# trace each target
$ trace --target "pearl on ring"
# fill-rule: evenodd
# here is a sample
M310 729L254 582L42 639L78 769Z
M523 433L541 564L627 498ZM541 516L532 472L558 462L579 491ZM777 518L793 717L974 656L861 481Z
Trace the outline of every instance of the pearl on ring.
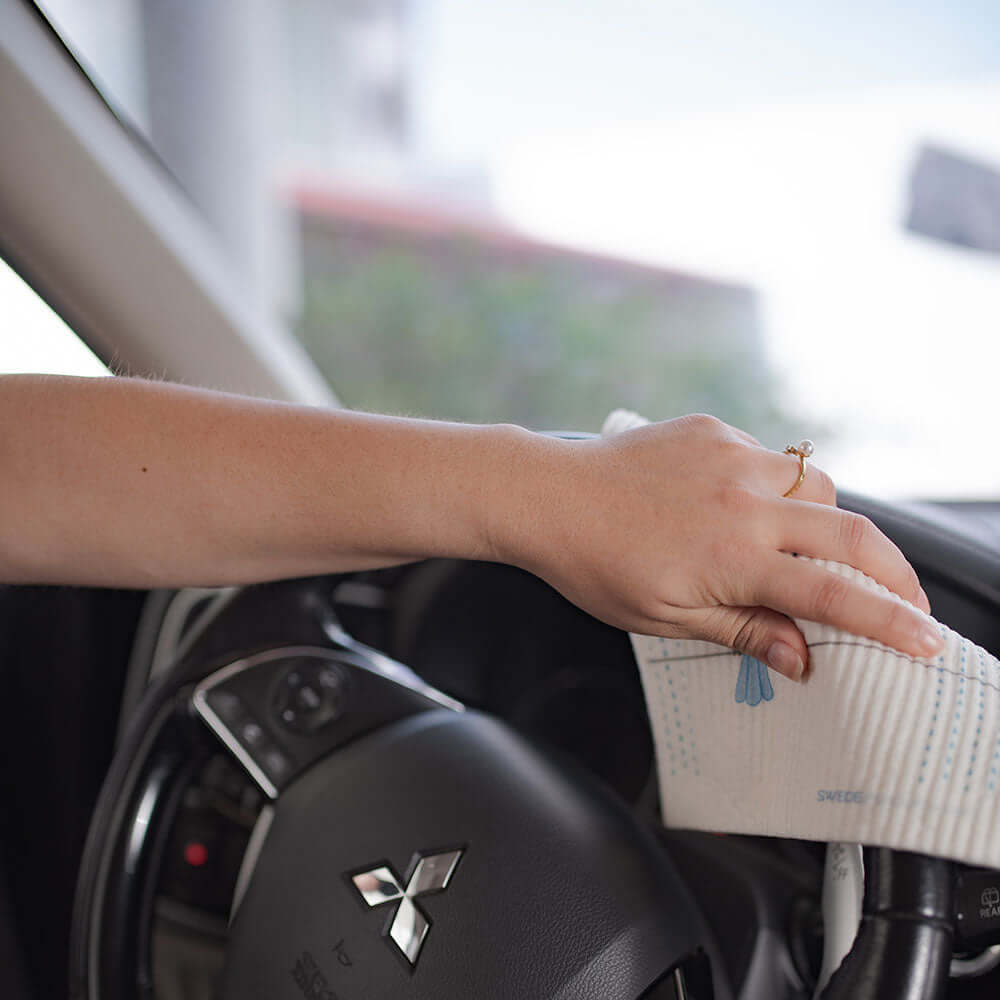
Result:
M798 459L799 467L797 480L786 492L782 494L782 498L790 498L802 484L806 475L806 459L813 455L814 445L810 439L804 439L797 445L788 444L784 450L785 454L793 455Z

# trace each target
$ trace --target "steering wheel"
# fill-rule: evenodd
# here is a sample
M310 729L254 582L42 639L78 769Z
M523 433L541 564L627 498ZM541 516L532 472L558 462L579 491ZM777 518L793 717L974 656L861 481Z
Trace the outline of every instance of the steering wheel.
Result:
M620 1000L708 996L707 934L684 884L654 839L617 800L584 774L546 757L500 721L473 711L431 688L405 667L348 638L310 587L292 583L242 590L205 641L148 691L118 749L96 808L78 884L71 949L71 995L79 1000L121 1000L152 996L151 929L154 897L168 831L190 777L221 747L240 763L266 796L237 881L221 997L280 999L527 997ZM240 620L258 623L256 641L237 656L221 652L238 603ZM300 641L292 646L272 640L294 619Z
M120 744L100 797L87 841L75 904L70 967L73 1000L152 998L151 932L154 897L172 820L191 777L221 746L253 778L267 799L250 840L237 883L221 995L223 1000L477 997L643 1000L723 998L722 985L712 986L709 958L717 949L694 901L664 851L626 808L588 776L542 753L500 721L470 710L423 682L410 669L351 639L307 581L240 590L170 673L150 688ZM866 853L865 917L853 947L822 993L823 998L943 998L951 952L949 863L881 849Z

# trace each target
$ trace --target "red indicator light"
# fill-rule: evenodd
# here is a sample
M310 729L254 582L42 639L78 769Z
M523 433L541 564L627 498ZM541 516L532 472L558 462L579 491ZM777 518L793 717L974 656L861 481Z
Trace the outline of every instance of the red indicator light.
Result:
M200 867L205 865L208 859L208 851L204 844L197 842L189 842L184 849L184 858L187 864L193 867Z

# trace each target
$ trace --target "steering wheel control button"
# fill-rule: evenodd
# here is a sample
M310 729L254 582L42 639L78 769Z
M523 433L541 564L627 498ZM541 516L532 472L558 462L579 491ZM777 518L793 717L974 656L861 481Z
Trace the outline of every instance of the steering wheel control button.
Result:
M271 707L274 716L282 726L298 735L311 735L323 728L343 713L348 678L342 668L323 660L314 658L299 662L282 677L276 687Z
M202 867L207 863L209 855L205 845L197 841L193 841L184 846L184 859L187 864L192 867Z
M245 716L245 709L242 701L237 694L224 690L215 690L208 697L209 704L220 720L230 725L237 725Z
M273 780L280 785L291 775L292 766L287 756L275 747L271 746L260 752L259 759L262 767Z
M414 901L416 897L446 890L463 853L462 848L429 855L417 855L405 888L389 866L384 865L348 876L368 907L379 907L396 901L397 905L389 926L388 936L411 966L415 966L431 925L426 915Z
M315 688L305 684L297 690L296 701L300 709L306 712L313 712L319 708L322 704L322 698Z
M956 880L955 903L956 908L955 917L956 950L977 951L1000 942L1000 872L994 870L959 868Z
M240 727L238 735L241 742L247 747L253 749L261 748L265 740L264 732L260 725L253 721L247 721Z

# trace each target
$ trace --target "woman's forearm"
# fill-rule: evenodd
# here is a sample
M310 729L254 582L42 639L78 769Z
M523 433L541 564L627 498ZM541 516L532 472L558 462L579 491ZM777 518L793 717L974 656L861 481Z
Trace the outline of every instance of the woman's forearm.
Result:
M508 425L481 426L432 422L302 407L135 380L2 375L0 389L0 581L138 586L217 585L376 567L432 556L496 559L533 571L594 616L632 632L704 638L745 651L791 677L801 676L809 652L791 617L833 624L920 657L933 654L941 643L935 627L920 611L886 594L875 594L791 553L853 564L924 611L929 607L915 574L898 549L865 518L836 509L833 483L813 466L793 498L785 496L797 463L713 418L697 414L601 439L564 442Z
M560 445L509 425L483 426L414 420L290 405L131 379L82 379L47 376L0 377L0 453L5 484L0 493L0 579L10 582L95 583L130 586L224 584L379 566L430 556L491 558L495 542L491 516L526 505L513 488L533 478L513 473Z

